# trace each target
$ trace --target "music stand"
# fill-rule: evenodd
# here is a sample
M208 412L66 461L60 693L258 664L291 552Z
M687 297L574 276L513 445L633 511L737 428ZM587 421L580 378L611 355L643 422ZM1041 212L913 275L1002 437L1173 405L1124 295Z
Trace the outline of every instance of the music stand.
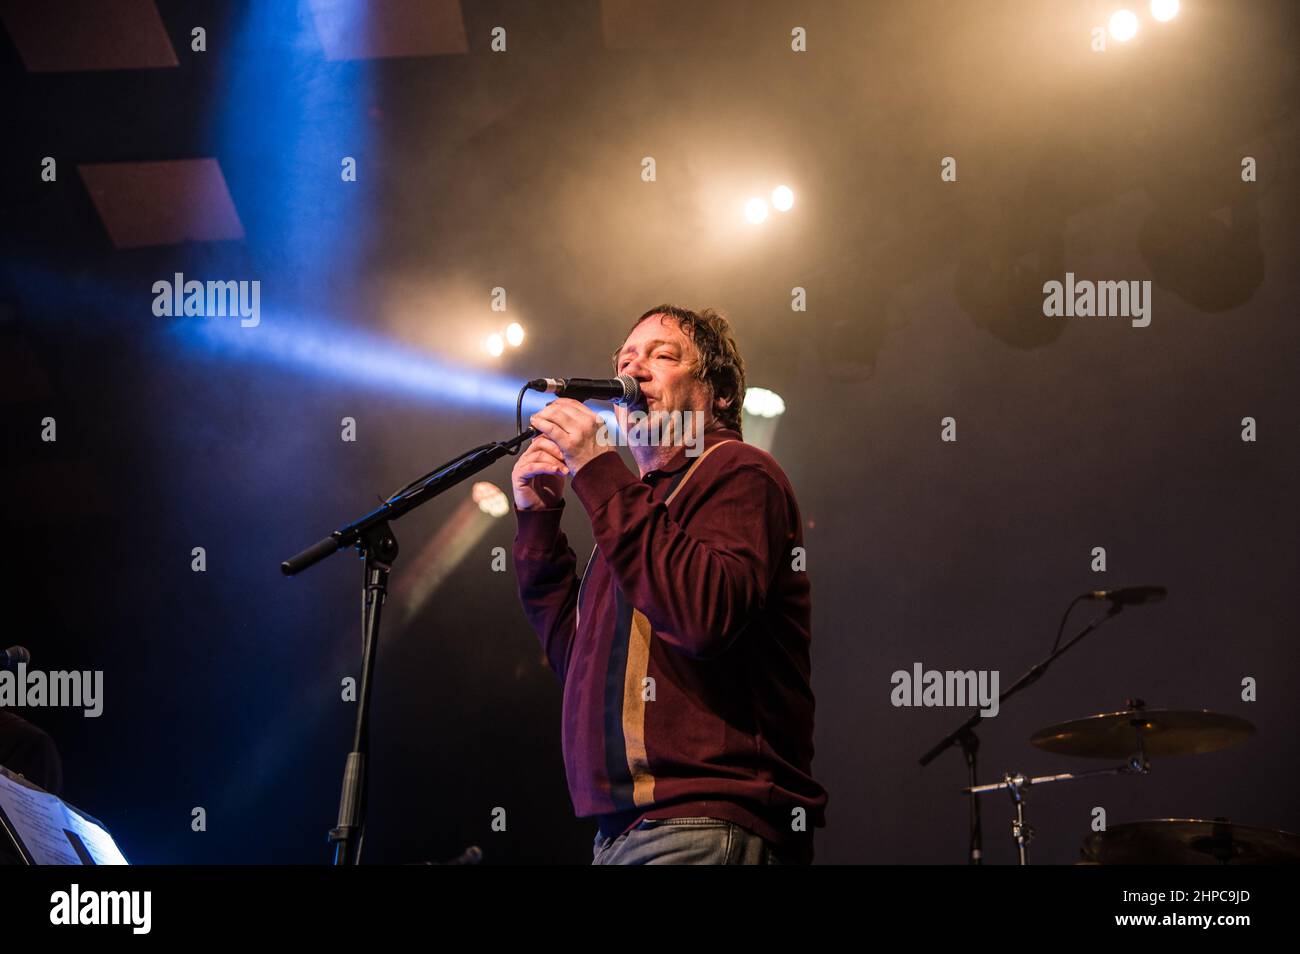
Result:
M102 823L20 775L0 765L0 847L7 840L25 865L125 865L129 863L106 828Z

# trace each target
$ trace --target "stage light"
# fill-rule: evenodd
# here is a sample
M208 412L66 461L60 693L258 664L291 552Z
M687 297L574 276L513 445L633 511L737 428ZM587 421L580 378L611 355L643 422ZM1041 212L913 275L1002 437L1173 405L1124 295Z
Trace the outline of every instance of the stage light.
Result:
M1122 9L1112 14L1108 25L1109 31L1114 38L1121 42L1125 42L1133 38L1137 32L1138 24L1136 16L1130 11L1126 9Z
M523 341L525 336L524 330L520 324L516 322L507 326L505 333L506 340L509 345L513 347L518 347Z
M782 185L775 188L772 193L771 202L773 207L778 211L785 212L792 208L794 199L792 190L786 186Z
M485 347L489 354L496 358L504 352L504 341L502 337L499 333L493 333L486 338L485 343Z
M1167 22L1177 15L1180 7L1179 0L1151 0L1150 7L1151 14L1154 19L1161 22Z
M392 597L401 614L402 626L412 621L427 607L432 597L471 555L482 552L482 542L497 525L495 521L510 512L509 500L501 489L489 482L475 482L468 496L462 498L453 512L415 554L407 557L405 567L398 578Z
M773 391L759 387L751 387L746 390L746 394L742 409L742 417L745 442L771 453L778 424L785 409L785 404L782 398Z
M744 208L744 213L747 220L751 223L758 224L764 221L768 215L768 205L762 198L754 197L747 201Z
M487 371L476 365L468 366L441 359L410 345L358 333L355 329L315 316L305 317L265 312L257 328L241 328L237 320L207 319L177 319L169 332L180 340L183 347L223 360L265 363L302 372L310 378L335 381L349 381L392 394L407 394L438 402L451 402L460 406L509 411L511 422L521 380ZM526 417L544 406L550 396L529 391L523 402Z
M481 511L495 518L505 516L510 510L508 499L502 490L490 482L482 481L474 483L471 494L472 498Z
M767 418L779 417L785 410L785 404L782 398L776 393L770 390L759 387L752 387L747 389L743 407L745 412L758 417Z
M1265 251L1261 236L1259 204L1255 193L1244 189L1220 209L1198 208L1185 200L1199 182L1190 171L1179 179L1165 183L1161 191L1151 196L1156 201L1137 231L1137 249L1158 288L1174 294L1203 313L1224 313L1244 306L1258 295L1265 280Z

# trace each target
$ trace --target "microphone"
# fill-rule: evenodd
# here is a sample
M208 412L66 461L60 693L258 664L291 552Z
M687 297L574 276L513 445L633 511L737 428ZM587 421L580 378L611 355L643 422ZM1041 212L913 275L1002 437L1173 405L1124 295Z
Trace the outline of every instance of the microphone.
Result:
M1159 586L1138 586L1112 590L1103 590L1093 591L1088 594L1089 598L1098 600L1103 599L1108 600L1117 605L1138 605L1148 602L1163 601L1167 595L1167 589Z
M627 375L621 375L616 378L602 379L578 378L539 378L528 382L527 387L534 390L580 401L595 399L609 401L625 405L634 405L640 403L641 397L638 381Z
M447 861L426 861L413 863L418 865L431 866L452 866L475 865L479 864L483 857L483 851L477 845L472 845L454 859Z
M16 671L18 664L30 664L30 653L26 648L19 646L13 646L8 649L0 652L0 671Z

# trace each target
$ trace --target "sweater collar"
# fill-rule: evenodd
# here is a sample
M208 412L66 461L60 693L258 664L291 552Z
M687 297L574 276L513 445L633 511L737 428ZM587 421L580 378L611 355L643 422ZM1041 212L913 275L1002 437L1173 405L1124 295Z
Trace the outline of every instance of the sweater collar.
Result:
M721 428L705 432L703 446L698 453L687 456L687 446L680 447L666 465L652 470L646 473L643 479L651 479L663 476L673 475L683 470L691 464L705 451L716 444L728 440L738 441L742 439L737 431L725 428Z

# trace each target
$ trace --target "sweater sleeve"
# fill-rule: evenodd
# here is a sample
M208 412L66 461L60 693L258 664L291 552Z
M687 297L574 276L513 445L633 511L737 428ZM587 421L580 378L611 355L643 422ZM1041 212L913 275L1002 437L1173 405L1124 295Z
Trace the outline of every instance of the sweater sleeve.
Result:
M614 453L593 458L574 478L572 488L590 516L596 541L630 603L647 616L657 635L669 645L692 658L709 658L726 650L763 603L795 530L785 489L760 465L750 461L732 465L716 479L692 513L690 533L671 518L665 504L651 502L651 488L634 477Z
M550 667L563 683L569 656L575 637L575 612L579 581L576 575L576 557L560 527L564 504L562 500L558 507L517 511L517 533L513 547L520 600L530 624L538 636Z

